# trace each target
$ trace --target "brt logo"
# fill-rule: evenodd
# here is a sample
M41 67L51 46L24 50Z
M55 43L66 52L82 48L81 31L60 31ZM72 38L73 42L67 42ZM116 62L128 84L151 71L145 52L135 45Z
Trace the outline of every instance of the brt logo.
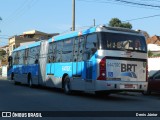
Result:
M135 72L135 67L138 65L134 64L121 64L121 72L131 71Z

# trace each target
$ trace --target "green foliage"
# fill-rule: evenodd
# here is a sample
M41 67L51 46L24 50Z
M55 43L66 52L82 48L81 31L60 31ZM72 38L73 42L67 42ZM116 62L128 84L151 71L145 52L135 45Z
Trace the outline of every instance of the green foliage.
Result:
M148 53L148 57L153 57L153 54L149 49Z
M153 55L153 57L160 57L160 54L155 54L157 55Z
M132 25L128 22L126 23L122 23L121 20L120 20L117 18L112 18L109 23L109 26L112 27L120 27L132 29Z
M6 56L6 51L4 50L0 50L0 59L2 59L5 54Z

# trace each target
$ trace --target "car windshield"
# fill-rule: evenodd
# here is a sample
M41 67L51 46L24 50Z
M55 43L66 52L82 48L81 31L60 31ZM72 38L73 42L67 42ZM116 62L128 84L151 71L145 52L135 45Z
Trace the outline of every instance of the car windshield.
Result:
M150 76L149 77L149 78L153 78L155 76L160 73L160 70L157 71L153 74Z
M102 32L101 35L100 43L100 47L101 49L114 50L128 50L140 52L147 52L146 43L145 38L142 36L135 35L129 34L112 33Z

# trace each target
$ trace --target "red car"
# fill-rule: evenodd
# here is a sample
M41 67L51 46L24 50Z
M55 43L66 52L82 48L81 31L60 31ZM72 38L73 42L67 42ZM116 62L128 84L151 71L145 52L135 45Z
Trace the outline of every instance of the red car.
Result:
M160 70L158 70L158 71L148 78L148 89L146 93L144 94L151 94L151 92L160 92Z

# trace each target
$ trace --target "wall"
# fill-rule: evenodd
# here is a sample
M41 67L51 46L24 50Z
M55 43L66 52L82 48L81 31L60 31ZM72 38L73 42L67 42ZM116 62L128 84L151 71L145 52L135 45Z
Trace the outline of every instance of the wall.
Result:
M2 66L2 77L7 77L7 66Z
M148 68L149 76L150 76L156 72L158 70L160 70L160 57L156 57L154 58L148 58Z

